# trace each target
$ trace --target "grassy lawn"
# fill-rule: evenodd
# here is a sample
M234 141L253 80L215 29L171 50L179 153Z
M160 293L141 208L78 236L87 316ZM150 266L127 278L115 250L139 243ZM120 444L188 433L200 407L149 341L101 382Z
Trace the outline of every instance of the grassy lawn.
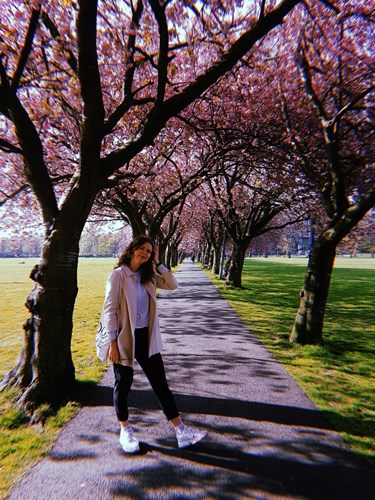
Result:
M333 273L324 328L324 344L320 346L303 346L291 345L287 342L297 309L307 261L302 258L291 259L281 258L256 258L245 260L242 290L226 287L222 281L208 274L225 298L249 327L284 366L321 410L325 413L336 429L341 432L353 449L375 463L375 288L375 259L337 259Z
M2 392L0 396L0 498L5 498L6 493L14 481L31 465L48 451L62 426L76 411L78 404L71 402L54 416L48 418L44 426L25 426L22 422L22 415L12 406L12 392ZM77 380L84 382L95 382L99 380L106 366L96 359L94 342L96 327L99 319L104 297L106 279L116 263L116 259L81 259L79 265L79 292L75 308L72 350ZM0 279L2 290L0 326L1 330L0 343L0 379L14 364L23 342L23 334L22 325L29 316L23 302L33 287L33 283L28 277L31 269L38 260L32 259L0 259ZM48 416L48 408L43 407L39 410Z

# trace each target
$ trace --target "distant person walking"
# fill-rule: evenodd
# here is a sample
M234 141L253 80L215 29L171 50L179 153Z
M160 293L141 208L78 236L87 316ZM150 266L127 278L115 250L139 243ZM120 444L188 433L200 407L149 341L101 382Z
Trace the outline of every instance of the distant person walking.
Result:
M206 436L206 432L194 430L183 424L172 393L167 383L163 361L160 353L162 346L156 303L156 288L172 290L178 287L174 274L159 262L158 249L148 236L141 236L134 239L128 246L107 281L106 292L103 310L103 321L109 340L109 346L107 358L113 365L115 379L113 399L115 409L121 428L119 441L126 453L133 453L139 451L139 442L130 426L127 399L132 386L134 359L139 363L148 379L168 420L175 428L178 447L183 448L196 443Z

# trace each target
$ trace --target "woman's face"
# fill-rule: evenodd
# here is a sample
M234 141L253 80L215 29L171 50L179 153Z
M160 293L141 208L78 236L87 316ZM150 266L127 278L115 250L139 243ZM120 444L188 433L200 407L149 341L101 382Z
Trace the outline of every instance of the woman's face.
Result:
M139 247L135 249L133 255L132 260L139 265L141 265L149 260L152 254L153 247L150 243L146 242Z

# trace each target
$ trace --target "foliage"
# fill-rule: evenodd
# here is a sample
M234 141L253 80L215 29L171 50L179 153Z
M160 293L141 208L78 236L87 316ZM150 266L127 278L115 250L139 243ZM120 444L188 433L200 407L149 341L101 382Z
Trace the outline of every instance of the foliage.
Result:
M82 1L70 4L62 0L54 2L9 2L1 0L2 16L0 26L2 60L1 65L1 157L6 166L1 201L18 200L20 209L9 207L15 217L24 212L26 201L34 210L30 189L34 191L44 217L49 218L48 210L53 211L53 200L47 201L47 195L53 195L61 205L75 184L69 182L80 165L80 135L86 132L85 123L96 136L102 143L101 187L117 183L120 179L133 178L143 171L142 165L148 170L150 156L147 149L169 119L183 110L208 88L252 46L252 37L239 37L251 31L259 15L272 14L272 3L261 12L262 2L252 2L245 7L231 0L225 1L218 10L216 1L207 1L202 11L178 1L163 3L139 0L136 4L118 1L97 3ZM25 128L26 116L22 124L14 115L16 103L21 105L31 121L28 126L35 142L32 156L26 145ZM299 1L285 0L277 8L270 24L279 22ZM135 166L128 163L139 153ZM40 171L41 178L34 178L35 171ZM42 164L36 167L36 156ZM254 41L263 34L255 33ZM23 169L24 158L29 168ZM101 122L102 128L99 133L97 127ZM234 47L235 40L241 41Z
M340 431L357 452L369 458L375 465L375 381L372 375L375 371L375 312L373 306L375 298L375 259L336 259L327 309L324 342L321 346L309 346L291 345L287 341L291 325L293 321L306 261L302 258L246 259L243 277L243 290L227 287L219 280L210 276L220 292L245 322L249 329L259 337L265 345L285 367L317 405L327 416L335 428Z
M349 254L353 257L362 252L367 253L375 253L375 211L373 208L366 216L351 232L340 244L338 250L342 254Z

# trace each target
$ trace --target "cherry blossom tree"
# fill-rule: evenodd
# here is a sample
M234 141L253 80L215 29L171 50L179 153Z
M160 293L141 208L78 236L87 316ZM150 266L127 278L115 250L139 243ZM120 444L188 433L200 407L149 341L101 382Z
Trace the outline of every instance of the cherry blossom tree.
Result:
M54 404L70 392L75 383L75 372L71 354L72 317L77 291L77 270L80 235L99 191L118 184L117 175L126 176L130 162L153 142L171 118L181 113L228 71L266 35L283 21L300 0L250 2L247 7L236 1L206 1L202 9L192 2L146 0L114 1L79 0L75 3L66 1L18 0L11 2L1 0L0 39L0 150L4 173L1 202L22 198L23 194L31 193L41 215L45 231L44 242L40 263L32 270L31 277L35 285L26 302L30 315L25 325L25 342L16 365L3 381L3 385L16 384L20 390L19 404L30 414L42 402ZM19 207L20 213L25 213L25 207Z
M202 228L207 220L208 207L204 197L201 195L206 189L206 184L202 184L199 188L191 193L187 198L184 205L184 209L181 214L182 238L179 247L179 253L186 255L194 256L196 259L202 246Z
M375 93L373 47L374 10L365 3L336 2L336 15L332 16L332 9L317 5L310 11L311 21L304 28L300 36L298 63L305 95L315 113L314 120L320 128L320 142L325 145L324 156L318 162L314 152L306 147L306 138L311 139L311 130L317 130L316 125L309 129L302 128L299 120L289 120L289 127L295 149L300 156L306 177L320 195L324 216L320 222L321 228L310 256L301 295L299 308L290 338L291 342L318 344L322 341L323 322L330 282L337 246L375 204L374 168L375 164L374 133L374 115ZM301 95L295 87L295 101L289 101L289 107L295 111L294 118L299 115L294 105L300 104Z
M189 194L195 190L210 176L215 174L201 161L199 142L198 138L194 136L186 125L181 123L174 129L169 125L154 143L152 159L148 154L147 163L148 167L140 165L136 170L145 173L130 182L128 176L124 181L120 181L116 187L103 193L96 199L97 212L101 217L104 208L111 213L116 212L121 219L132 227L134 237L140 234L148 234L158 242L160 260L164 262L165 252L171 240L176 240L176 231L185 202Z
M225 241L225 228L224 223L217 209L210 209L208 212L208 216L202 227L207 244L207 249L206 258L204 261L211 270L213 274L220 274L220 267L223 248Z
M219 218L232 242L232 254L226 271L226 281L233 286L241 287L241 277L245 255L252 239L268 231L283 227L308 217L304 202L308 195L305 184L300 177L293 153L285 139L283 118L276 105L271 83L264 94L258 86L255 92L262 99L255 99L248 87L247 78L249 69L245 67L221 82L220 86L213 90L210 97L215 104L205 123L206 129L211 130L210 137L207 142L205 163L214 165L219 173L209 181L213 205L210 216L206 224L206 233L211 233L211 237L206 237L206 243L215 247L216 267L223 241L214 241L213 216ZM261 62L251 59L252 71L259 78L262 72ZM214 264L210 260L211 248L206 251L204 264L210 267ZM230 84L233 80L237 83L235 92ZM279 215L284 214L283 220ZM220 93L220 100L216 94Z
M221 177L213 179L212 184L213 193L217 202L217 211L233 243L231 256L228 265L225 278L227 283L236 287L241 287L241 281L243 265L247 250L252 240L268 231L273 231L302 220L308 215L301 208L298 197L293 189L287 190L286 183L281 181L278 177L282 169L278 169L276 178L272 179L273 175L269 170L265 172L264 167L243 171L236 165L229 169L227 168Z

